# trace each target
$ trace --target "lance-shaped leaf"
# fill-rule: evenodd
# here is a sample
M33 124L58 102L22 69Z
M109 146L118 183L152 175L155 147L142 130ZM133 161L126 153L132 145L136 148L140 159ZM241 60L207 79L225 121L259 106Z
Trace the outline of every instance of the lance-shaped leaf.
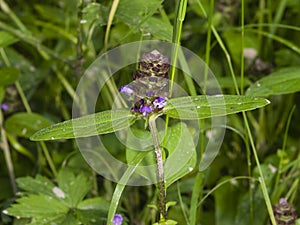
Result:
M121 109L119 110L110 110L97 113L70 120L50 126L39 131L29 138L34 141L67 139L92 136L100 134L105 134L117 131L127 127L133 124L137 118L131 113L129 109Z
M249 87L246 93L247 96L262 96L266 97L272 95L277 95L293 93L300 91L300 68L298 67L296 68L287 68L273 73L261 79Z
M262 107L270 103L267 99L255 97L250 97L234 95L223 95L207 96L203 95L201 96L191 96L176 98L168 100L168 104L166 106L163 110L163 113L173 118L188 120L192 120L209 118L214 117L223 116L240 112L245 111L251 110Z

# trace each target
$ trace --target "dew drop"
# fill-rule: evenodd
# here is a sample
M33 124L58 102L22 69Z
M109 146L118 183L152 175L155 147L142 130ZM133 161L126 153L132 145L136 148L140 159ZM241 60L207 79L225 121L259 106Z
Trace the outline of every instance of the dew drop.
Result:
M22 133L24 136L27 132L27 129L25 128L22 129Z
M189 171L190 173L193 169L193 167L189 167Z
M199 109L202 107L200 106L195 107L198 109Z
M262 85L259 83L257 83L256 86L259 87Z
M87 20L84 19L79 22L82 24L88 23L87 22Z
M3 210L2 213L4 214L8 214L8 211L7 210Z
M51 139L52 140L56 139L52 136Z
M60 188L56 187L55 186L52 190L53 193L59 198L65 198L65 194Z
M236 104L240 105L243 103L239 102Z

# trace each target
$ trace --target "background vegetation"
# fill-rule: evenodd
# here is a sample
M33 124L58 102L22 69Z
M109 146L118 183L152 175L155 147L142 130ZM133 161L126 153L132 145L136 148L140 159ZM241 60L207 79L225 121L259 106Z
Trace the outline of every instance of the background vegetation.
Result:
M49 142L33 142L28 139L36 131L51 124L72 118L71 114L74 90L84 71L101 53L125 43L142 40L159 40L180 43L204 59L214 72L226 94L245 94L267 97L272 103L262 109L247 113L254 142L252 144L245 127L242 115L228 115L226 136L218 156L207 170L200 173L196 170L169 186L167 192L168 201L177 201L168 211L168 217L182 224L224 225L242 224L269 225L269 217L266 206L266 199L261 190L257 162L253 155L253 148L258 155L265 182L272 205L277 205L280 198L285 197L299 212L300 208L299 189L300 157L300 126L299 92L300 86L300 28L300 2L296 0L263 0L253 1L225 0L213 1L189 0L185 11L185 1L155 0L88 1L54 0L36 1L0 0L0 91L1 109L0 198L1 217L0 224L91 224L105 224L116 184L96 175L83 159L73 140ZM123 224L151 224L157 221L157 211L148 205L157 203L157 192L155 186L129 187L124 188L120 202L113 202L124 219ZM114 155L121 159L125 159L125 151L114 139L114 135L107 135L105 139ZM108 89L101 96L103 105L99 106L99 111L109 109L113 101ZM131 71L124 71L120 79L114 80L117 87L132 81ZM192 96L193 89L183 80L179 81ZM196 87L196 94L202 94Z

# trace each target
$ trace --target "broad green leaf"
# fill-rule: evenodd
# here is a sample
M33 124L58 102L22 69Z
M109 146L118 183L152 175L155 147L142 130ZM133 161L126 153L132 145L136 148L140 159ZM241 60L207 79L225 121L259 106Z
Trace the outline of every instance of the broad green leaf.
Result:
M23 190L32 194L42 194L55 197L55 192L54 194L53 189L55 186L49 179L43 176L39 175L38 174L35 178L29 177L22 177L17 179L17 183L19 188Z
M193 138L187 127L186 123L178 123L170 128L169 128L167 137L166 138L166 146L162 140L161 144L168 152L168 156L165 162L164 169L165 178L167 187L177 180L189 173L194 167L196 163L196 153ZM136 171L143 176L149 179L153 182L156 182L156 164L155 155L153 147L145 154L147 154ZM126 151L126 158L129 162L135 158L141 151L135 151L128 148ZM151 133L147 131L140 130L140 132L134 132L140 134L143 138L147 136L151 138ZM163 133L159 135L163 141ZM151 165L153 167L145 167Z
M6 86L12 84L16 81L18 80L19 76L19 70L15 69L17 68L9 67L5 67L7 68L0 69L0 86Z
M197 156L193 139L192 135L188 129L186 123L179 123L172 127L168 132L167 140L165 148L169 151L169 155L166 161L164 166L166 181L166 187L170 186L174 182L186 175L192 171L196 164Z
M25 113L21 112L23 113L17 113L8 118L5 122L5 126L7 131L22 137L29 137L39 130L46 127L51 125L51 122L46 119L40 115L35 113Z
M192 120L209 118L214 117L223 116L240 112L245 111L251 110L262 107L270 103L267 99L255 97L251 97L232 95L225 95L207 96L201 95L203 96L184 97L176 98L168 100L168 104L166 106L163 110L163 113L173 118L188 120Z
M272 95L279 95L293 93L300 91L300 68L294 67L296 68L289 68L281 70L277 72L275 72L261 79L249 87L246 93L246 96L261 96L266 97Z
M68 203L69 207L72 208L77 207L78 203L83 200L83 199L88 192L91 188L91 184L86 176L82 173L76 176L75 175L74 173L65 169L64 169L59 172L59 173L57 177L58 185L59 187L63 192L65 196L64 201Z
M1 49L3 47L5 47L14 43L18 41L18 39L14 37L14 36L9 33L4 31L0 31L0 45Z
M96 197L94 198L90 198L80 202L77 207L78 209L85 210L97 210L107 212L108 210L109 204L110 203L101 197Z
M114 132L122 129L127 127L131 125L135 122L136 118L130 111L129 109L122 109L118 110L110 111L105 111L85 116L53 125L39 131L32 136L31 135L31 140L36 141L47 140L68 139L78 137L85 137Z
M96 23L100 25L101 26L106 25L108 16L109 14L108 8L105 7L100 4L95 2L90 2L92 3L88 3L86 7L83 10L83 25L89 27L91 26L89 25Z
M106 221L106 217L108 210L109 206L109 202L100 197L95 197L97 198L91 198L80 202L76 210L76 214L79 220L84 224L102 224Z
M13 204L11 207L6 210L7 214L10 215L17 217L23 217L28 218L32 217L39 218L57 218L62 216L66 214L69 210L69 208L63 204L60 200L52 197L40 194L41 195L29 195L28 197L24 197L17 199L17 204Z

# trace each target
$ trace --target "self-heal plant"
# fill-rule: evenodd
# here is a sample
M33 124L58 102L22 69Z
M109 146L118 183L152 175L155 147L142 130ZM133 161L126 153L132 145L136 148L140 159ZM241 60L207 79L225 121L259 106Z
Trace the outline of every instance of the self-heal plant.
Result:
M154 50L149 53L143 54L138 65L138 69L134 73L132 82L120 87L119 91L131 104L130 108L109 110L81 117L56 124L41 130L34 134L30 139L35 141L65 139L86 137L110 133L121 130L130 126L140 119L144 119L147 126L151 132L156 160L157 183L159 191L159 203L160 219L159 224L171 223L171 220L167 220L166 193L166 187L191 171L190 168L195 166L196 158L191 161L189 157L184 164L180 166L186 170L178 170L177 157L168 157L163 161L162 154L163 143L159 143L158 133L156 127L156 119L164 114L170 118L185 120L197 120L222 116L255 109L270 104L267 99L257 97L229 95L214 95L208 96L204 95L169 98L169 87L168 72L170 65L168 58L156 50ZM185 140L181 140L182 136L167 135L166 140L168 151L177 154L183 154L182 150L177 151L178 146L173 146L172 143L177 142L181 142L180 149L189 148L194 151L195 143L187 143L183 144L190 136L186 123L182 122L167 128L172 132L179 129L179 133L183 133ZM109 213L108 220L108 224L112 224L114 216L116 212L116 207L112 207ZM135 167L141 161L133 160ZM119 201L111 201L117 205Z

